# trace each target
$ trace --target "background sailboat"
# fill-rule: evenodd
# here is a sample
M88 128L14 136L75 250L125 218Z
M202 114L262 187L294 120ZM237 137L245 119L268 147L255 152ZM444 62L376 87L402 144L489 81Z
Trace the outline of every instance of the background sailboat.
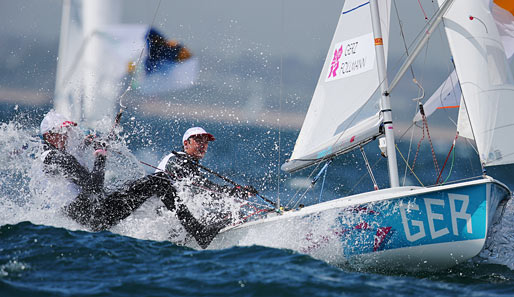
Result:
M95 128L103 121L109 123L113 120L120 95L130 86L140 96L149 96L168 93L193 86L196 79L198 70L198 61L186 47L176 41L170 41L150 25L142 24L125 24L121 22L122 1L116 0L103 1L99 0L84 1L80 0L64 0L54 104L54 108L61 113L77 121L81 121L86 127ZM183 50L187 50L187 56L174 57L172 53L178 47ZM157 48L157 41L162 42L163 46ZM150 67L148 60L154 63Z

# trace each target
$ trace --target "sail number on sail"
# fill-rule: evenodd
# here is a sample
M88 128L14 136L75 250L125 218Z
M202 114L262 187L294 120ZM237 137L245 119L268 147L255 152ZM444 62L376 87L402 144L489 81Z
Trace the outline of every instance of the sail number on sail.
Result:
M331 61L326 79L327 82L359 74L373 69L375 58L373 33L362 35L362 36L337 43L335 45L331 50Z

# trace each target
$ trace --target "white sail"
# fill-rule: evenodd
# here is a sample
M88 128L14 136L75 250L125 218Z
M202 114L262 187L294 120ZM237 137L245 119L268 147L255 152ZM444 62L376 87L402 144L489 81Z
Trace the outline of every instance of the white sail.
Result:
M427 118L438 109L453 108L459 108L460 102L461 92L457 75L454 70L445 81L441 85L423 105L423 109ZM421 121L422 119L421 113L418 111L414 117L413 122Z
M375 50L375 43L371 19L370 4L368 0L347 0L344 4L338 24L307 114L290 160L283 165L282 169L286 171L292 171L300 169L330 156L342 153L364 141L368 141L380 134L379 129L381 121L379 117L379 81ZM388 42L390 1L379 1L379 7L384 46L387 51ZM368 102L375 92L372 102Z
M63 20L61 32L56 86L54 104L56 110L74 120L82 122L85 126L94 127L96 122L105 119L113 119L116 102L121 92L122 78L126 75L129 63L137 59L145 45L145 36L149 28L149 25L131 24L121 24L121 2L117 0L90 0L86 1L74 0L64 1L63 14Z
M503 0L494 0L491 6L493 16L496 22L499 32L501 39L502 39L506 54L509 59L514 55L514 5L513 1Z
M514 3L508 3L507 1L499 0L494 0L499 2L502 6L500 6L494 2L490 2L492 15L498 29L503 45L507 59L511 64L514 51ZM461 92L457 75L454 69L449 76L433 94L423 105L425 114L428 117L434 112L439 109L459 107L461 99ZM463 114L467 115L465 110L459 111L459 127L464 128L464 124L461 124L460 119ZM412 120L416 122L421 120L421 114L418 112ZM460 136L464 136L462 134L460 129L458 129ZM466 123L470 123L469 122L466 118ZM466 130L470 130L469 126ZM472 135L468 138L473 138Z
M514 163L514 143L512 139L514 120L512 113L514 106L514 90L512 73L509 69L501 39L490 9L489 0L478 1L456 0L445 17L445 28L461 86L463 98L468 112L472 130L482 163L486 166ZM443 1L439 0L440 6Z
M76 58L80 55L83 37L82 4L81 0L64 0L63 7L58 58L58 63L56 75L56 82L54 100L54 108L61 113L76 121L81 118L81 104L76 102L76 98L82 98L81 91L82 78L81 73L77 74L75 70L77 66L75 62Z

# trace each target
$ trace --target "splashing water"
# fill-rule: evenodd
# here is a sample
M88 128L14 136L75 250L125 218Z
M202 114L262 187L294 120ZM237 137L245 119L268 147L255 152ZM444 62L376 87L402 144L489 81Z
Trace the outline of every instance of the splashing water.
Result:
M17 122L0 123L0 181L2 185L0 192L0 225L15 224L26 221L38 224L64 228L74 230L87 230L61 213L61 208L69 198L59 196L66 184L52 184L53 192L39 193L35 189L35 176L40 169L35 165L43 147L35 129L30 129ZM194 239L188 236L173 212L168 211L156 196L146 202L129 217L109 230L115 233L136 238L162 241L169 240L178 244L190 245ZM117 189L127 182L147 175L145 169L127 147L127 136L123 136L110 144L105 183L107 192ZM178 185L177 190L183 201L197 218L202 218L206 221L216 220L208 214L214 209L236 220L251 212L242 210L241 201L226 199L214 201L209 193L198 195L186 181ZM487 263L496 263L505 265L514 270L514 262L511 258L514 240L514 206L511 201L505 210L503 222L496 227L493 236L494 244L481 254L482 260ZM341 237L324 227L330 222L319 222L314 226L284 226L280 229L312 229L313 237L305 237L305 252L315 256L316 248L321 245L331 244L331 237ZM280 248L288 248L287 238L281 238L279 230L270 229L264 238L254 238L239 242L239 245L261 245ZM86 152L80 158L90 169L92 165L92 152ZM78 132L70 141L78 143L82 140L82 135ZM110 127L106 126L104 131L108 131ZM141 131L132 131L129 133L138 133ZM281 242L285 244L274 245Z
M2 185L0 192L0 225L19 223L23 221L75 230L88 230L62 214L62 207L71 201L70 193L67 189L69 182L62 178L48 180L44 178L40 156L44 149L42 142L35 129L25 129L16 121L0 124L0 181ZM168 211L156 196L146 202L129 217L112 228L112 232L141 239L168 240L180 244L186 244L191 241L173 212ZM143 177L147 174L144 167L128 149L125 137L109 142L107 162L105 172L105 192L110 192L120 188L127 182ZM178 194L194 215L206 223L217 219L209 215L213 213L222 213L229 217L238 218L241 202L233 199L212 199L211 193L197 194L192 192L187 180L177 186ZM91 169L93 165L93 148L84 148L82 144L84 137L82 132L77 129L69 133L67 150L78 158L80 163Z

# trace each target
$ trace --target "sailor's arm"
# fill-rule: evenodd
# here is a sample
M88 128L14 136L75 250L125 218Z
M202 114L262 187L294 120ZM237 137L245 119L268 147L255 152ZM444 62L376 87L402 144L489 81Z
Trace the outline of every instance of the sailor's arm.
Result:
M83 167L73 155L65 153L61 153L56 151L51 151L44 159L44 164L57 167L63 174L72 180L72 182L85 189L92 191L100 191L103 186L105 160L106 160L105 156L97 156L95 160L95 164L91 173L84 166Z

